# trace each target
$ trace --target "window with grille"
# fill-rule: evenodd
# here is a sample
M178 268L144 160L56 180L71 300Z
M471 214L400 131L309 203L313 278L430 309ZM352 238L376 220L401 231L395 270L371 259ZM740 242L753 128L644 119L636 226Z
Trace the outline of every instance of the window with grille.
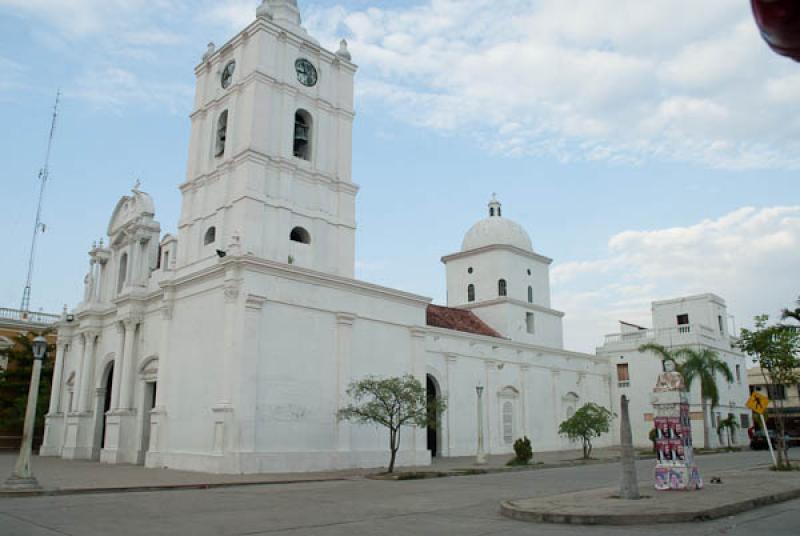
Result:
M622 364L617 364L617 369L618 383L619 387L628 387L630 383L629 368L629 364L625 363L620 363Z
M503 419L503 440L506 445L511 445L513 442L513 403L507 400L503 405L502 415Z

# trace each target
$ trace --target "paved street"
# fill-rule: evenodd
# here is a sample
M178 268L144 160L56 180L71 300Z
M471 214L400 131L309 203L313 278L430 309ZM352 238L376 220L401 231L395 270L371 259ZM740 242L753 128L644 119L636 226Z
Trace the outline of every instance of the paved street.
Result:
M596 465L513 473L398 482L357 479L348 481L241 487L206 490L172 491L0 499L0 535L109 535L120 536L137 534L246 535L274 534L301 535L356 535L395 534L432 535L453 534L469 536L487 535L576 534L591 530L594 535L615 534L664 534L672 527L584 527L530 524L507 519L498 514L498 502L503 499L549 495L583 489L613 485L618 480L618 466L614 464ZM796 535L800 521L800 500L757 510L727 519L678 527L685 535L742 534ZM762 451L704 456L698 460L706 480L727 470L767 464L770 456ZM640 479L648 479L653 461L639 462Z

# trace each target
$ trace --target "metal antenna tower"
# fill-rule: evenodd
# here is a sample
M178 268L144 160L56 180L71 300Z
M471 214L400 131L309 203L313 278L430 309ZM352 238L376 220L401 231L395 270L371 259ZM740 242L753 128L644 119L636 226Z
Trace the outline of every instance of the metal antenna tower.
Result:
M60 98L60 90L58 90L53 111L52 118L47 147L44 166L40 171L38 177L40 181L40 188L36 216L29 257L26 284L24 288L21 306L21 312L24 319L29 311L31 288L35 256L37 239L40 232L44 232L45 226L41 220L41 214L46 183L49 175L49 162L58 114L58 109Z

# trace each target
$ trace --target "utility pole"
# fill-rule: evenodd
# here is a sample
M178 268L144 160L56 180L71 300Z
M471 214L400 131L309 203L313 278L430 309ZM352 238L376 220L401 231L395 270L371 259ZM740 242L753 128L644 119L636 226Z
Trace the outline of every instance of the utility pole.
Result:
M58 109L60 98L60 89L57 94L53 111L50 131L48 141L45 159L44 166L39 173L40 188L34 228L29 256L27 276L20 309L21 309L22 318L26 320L30 305L30 296L35 257L37 239L40 232L44 232L45 226L41 220L41 214L46 183L49 175L49 163L52 146L58 114Z

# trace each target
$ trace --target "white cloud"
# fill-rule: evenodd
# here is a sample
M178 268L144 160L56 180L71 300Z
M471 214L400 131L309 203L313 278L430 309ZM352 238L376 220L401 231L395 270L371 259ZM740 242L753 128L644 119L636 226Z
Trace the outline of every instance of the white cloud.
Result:
M23 16L40 19L55 28L66 37L79 38L97 34L114 34L120 38L125 39L124 29L132 30L143 24L150 26L181 11L184 7L185 2L181 0L0 0L0 8L7 8ZM152 30L147 31L152 34Z
M108 66L101 70L91 70L79 77L76 85L65 89L65 96L86 100L96 108L107 109L118 112L127 106L136 105L148 108L163 107L172 113L185 112L191 104L193 90L192 86L175 83L142 80L135 73L116 66Z
M448 132L463 130L473 134L488 150L510 154L549 154L565 160L580 158L632 162L654 159L687 161L720 168L800 168L800 121L792 120L797 81L793 63L772 54L760 39L747 4L725 0L707 0L700 11L692 0L542 0L538 1L430 0L424 4L398 8L332 9L312 11L306 23L331 48L340 34L348 36L355 61L363 67L359 81L360 97L389 103L398 117L417 125Z
M644 325L650 325L650 301L708 292L716 293L727 300L730 312L736 315L739 326L749 323L754 315L765 313L774 314L800 293L800 206L757 208L748 207L689 226L647 231L626 231L609 238L607 257L596 260L558 264L553 271L553 284L557 307L568 312L565 322L566 339L570 345L588 351L601 344L603 335L617 331L616 321L622 320Z
M702 11L690 0L425 0L388 8L362 0L342 0L341 5L324 8L309 0L300 3L308 29L330 48L338 47L338 37L348 36L355 61L363 67L357 85L360 101L387 104L398 119L448 134L470 133L487 151L514 156L547 155L566 161L580 159L639 164L652 159L685 161L718 168L800 168L800 118L793 108L800 83L793 63L771 53L760 39L747 3L724 0L704 0ZM0 9L45 22L65 43L92 41L104 60L133 72L141 72L124 61L153 63L165 47L197 42L199 36L229 37L254 19L256 0L0 0Z

